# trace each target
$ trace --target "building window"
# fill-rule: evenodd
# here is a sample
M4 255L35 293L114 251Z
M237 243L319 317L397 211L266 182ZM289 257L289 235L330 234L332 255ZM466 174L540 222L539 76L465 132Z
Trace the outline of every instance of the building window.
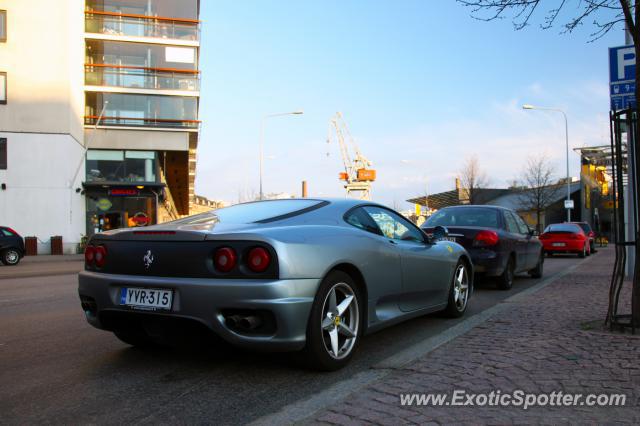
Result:
M0 104L6 104L7 102L7 76L6 72L0 72Z
M7 139L5 138L0 138L0 170L6 170L7 168Z
M156 182L156 153L153 151L132 151L110 150L88 150L86 166L87 174L86 182L112 182L135 183L145 183Z
M104 126L116 125L121 126L154 127L189 128L198 128L197 111L198 97L155 95L148 95L113 93L104 93L86 92L86 109L85 124L94 125L100 119L99 125ZM108 101L103 115L99 116L106 101Z
M6 14L6 10L0 10L0 42L6 42L7 36L7 29Z
M130 1L114 0L87 0L85 14L85 31L91 33L98 33L114 35L161 38L165 39L198 40L199 36L199 0L191 0L172 1L164 0Z
M185 90L194 91L199 89L199 73L197 69L198 53L196 48L189 47L164 46L151 44L95 40L87 40L86 45L85 74L85 84L93 85L170 90Z

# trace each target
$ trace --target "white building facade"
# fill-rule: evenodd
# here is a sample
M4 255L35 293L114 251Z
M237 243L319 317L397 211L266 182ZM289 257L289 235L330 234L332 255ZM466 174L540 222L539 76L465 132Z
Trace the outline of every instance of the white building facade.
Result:
M0 0L0 225L12 227L23 236L38 237L38 253L48 253L52 236L62 236L66 254L75 252L83 236L114 228L145 225L187 214L194 198L195 156L198 138L199 69L199 0L59 0L54 3L44 0Z

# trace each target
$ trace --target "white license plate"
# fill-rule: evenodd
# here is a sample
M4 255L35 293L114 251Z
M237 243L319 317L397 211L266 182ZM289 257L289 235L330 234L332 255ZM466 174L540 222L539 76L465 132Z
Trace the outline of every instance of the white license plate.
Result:
M120 304L137 308L146 309L157 309L170 310L172 305L172 290L141 288L121 288L120 300Z
M454 237L444 237L442 238L441 239L441 240L453 242L456 242L456 238Z
M552 243L552 246L555 247L565 247L566 244L564 243Z

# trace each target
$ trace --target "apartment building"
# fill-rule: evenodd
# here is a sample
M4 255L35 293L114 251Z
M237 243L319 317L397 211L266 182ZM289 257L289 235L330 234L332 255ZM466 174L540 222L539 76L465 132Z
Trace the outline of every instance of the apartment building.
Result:
M198 138L199 68L200 27L199 0L60 0L53 3L43 0L0 0L0 223L12 227L23 235L37 235L45 252L50 235L62 235L66 251L72 251L83 236L110 229L147 225L188 214L194 200L195 160Z

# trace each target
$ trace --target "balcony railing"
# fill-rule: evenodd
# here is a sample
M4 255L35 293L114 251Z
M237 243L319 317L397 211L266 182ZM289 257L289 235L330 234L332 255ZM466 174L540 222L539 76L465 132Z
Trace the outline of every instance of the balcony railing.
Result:
M178 128L183 129L197 129L201 121L197 120L167 119L168 118L133 117L106 116L102 116L99 123L100 126L115 126L138 127ZM85 118L85 125L95 125L100 116L88 115Z
M104 86L166 90L199 91L199 86L198 71L167 68L159 68L136 66L131 66L104 64L85 64L85 84L89 85Z
M85 11L85 32L112 35L142 37L150 37L183 40L195 41L199 40L200 26L200 21L188 19L129 14L91 10Z

